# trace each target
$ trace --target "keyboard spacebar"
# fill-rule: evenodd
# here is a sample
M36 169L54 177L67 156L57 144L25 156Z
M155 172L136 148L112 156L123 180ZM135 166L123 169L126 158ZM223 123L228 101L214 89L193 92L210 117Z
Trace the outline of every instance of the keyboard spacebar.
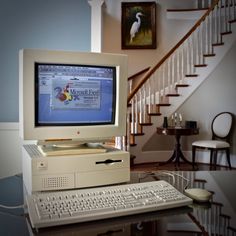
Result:
M97 208L85 210L78 211L78 210L73 211L72 209L71 214L72 216L85 215L97 214L102 213L114 211L114 207L104 207L102 208Z

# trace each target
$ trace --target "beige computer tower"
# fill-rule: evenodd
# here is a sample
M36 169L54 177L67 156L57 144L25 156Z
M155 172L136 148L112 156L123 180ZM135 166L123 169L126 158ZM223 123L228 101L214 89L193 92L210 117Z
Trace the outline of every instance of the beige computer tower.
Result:
M73 155L51 156L47 157L43 156L36 145L25 145L22 147L23 179L26 190L28 194L39 191L49 191L80 188L91 187L121 183L130 181L130 156L128 152L112 148L108 149L106 153Z

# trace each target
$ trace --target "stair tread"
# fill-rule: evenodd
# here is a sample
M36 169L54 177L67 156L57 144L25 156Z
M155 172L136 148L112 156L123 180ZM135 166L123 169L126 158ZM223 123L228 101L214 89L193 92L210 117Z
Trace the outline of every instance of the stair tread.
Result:
M213 43L212 46L221 46L225 44L222 42L218 43Z
M205 57L212 57L217 55L214 53L210 54L206 54L202 55Z
M189 84L176 84L176 87L189 87Z
M163 114L156 112L158 113L153 112L149 112L151 113L148 113L148 115L153 116L161 116Z
M135 143L131 143L128 145L135 147L133 146L137 146L137 144Z
M194 65L194 67L206 67L208 65L206 64L198 64Z
M157 106L170 106L172 104L168 103L161 103L157 104Z
M231 31L227 31L225 32L221 32L221 35L225 35L230 34L233 32Z
M143 133L137 133L133 134L130 134L136 136L141 136L145 134Z
M199 75L195 74L186 74L185 77L197 77Z
M172 94L171 92L170 94L166 94L166 96L172 97L176 97L181 95L180 94L174 93Z
M142 126L149 126L153 125L153 123L138 123Z

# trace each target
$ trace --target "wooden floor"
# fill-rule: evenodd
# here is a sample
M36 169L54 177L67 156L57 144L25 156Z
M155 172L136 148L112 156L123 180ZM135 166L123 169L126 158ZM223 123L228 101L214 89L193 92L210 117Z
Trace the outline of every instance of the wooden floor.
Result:
M175 163L162 164L164 163L146 163L144 164L135 164L131 165L131 171L145 171L164 170L176 170L187 171L191 171L193 170L191 165L187 163L181 163L179 167L177 169L174 164ZM198 163L196 168L195 169L195 170L206 171L213 170L209 167L211 166L207 164ZM218 166L217 165L216 170L229 170L229 168L224 166ZM232 170L236 170L234 167Z

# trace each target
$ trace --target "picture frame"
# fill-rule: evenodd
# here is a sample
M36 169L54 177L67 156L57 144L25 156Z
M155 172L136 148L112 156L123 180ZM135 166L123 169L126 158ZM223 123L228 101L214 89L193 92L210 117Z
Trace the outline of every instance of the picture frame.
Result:
M156 2L122 2L121 9L121 15L122 13L121 19L122 49L156 49Z

